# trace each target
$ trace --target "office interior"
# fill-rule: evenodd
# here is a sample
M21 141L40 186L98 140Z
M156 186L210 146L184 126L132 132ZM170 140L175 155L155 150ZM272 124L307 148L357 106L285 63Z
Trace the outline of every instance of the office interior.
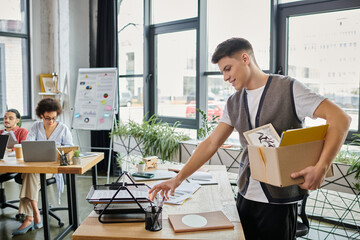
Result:
M338 105L353 118L346 141L351 143L353 134L359 133L360 27L360 2L356 0L261 0L254 1L238 0L183 0L179 1L151 0L14 0L2 2L0 10L0 122L7 108L17 108L22 116L22 126L29 129L36 120L35 108L38 101L42 99L40 74L57 73L59 95L55 96L61 101L63 112L59 119L69 127L73 125L76 103L75 99L79 68L116 67L118 72L118 98L116 119L120 122L134 121L139 123L153 115L172 125L180 121L179 131L196 140L198 130L201 126L201 117L197 109L203 110L208 117L215 113L220 119L227 99L235 91L224 79L217 66L211 63L211 56L217 44L231 37L244 37L252 43L259 66L266 73L289 75L300 81L312 90L326 97ZM86 151L96 151L93 147L106 148L110 147L109 130L97 131L72 129L74 144L81 146ZM84 219L92 210L84 198L91 184L90 176L81 176L79 180L80 219ZM8 226L17 226L14 216L16 211L4 209L0 219L1 239L8 239L12 236ZM98 165L100 182L104 183L108 164L107 152L103 161ZM306 126L323 125L322 119L308 119L304 122ZM227 139L227 144L239 145L238 134L234 133ZM7 199L16 199L18 186L7 190ZM41 239L41 233L29 233L18 238ZM348 239L342 234L326 234L326 239ZM304 239L317 239L322 233L315 232L313 236L305 236ZM359 236L359 228L354 233L350 236ZM57 231L55 223L50 230ZM56 202L55 192L52 201ZM15 186L17 183L5 183ZM65 239L71 239L70 233Z

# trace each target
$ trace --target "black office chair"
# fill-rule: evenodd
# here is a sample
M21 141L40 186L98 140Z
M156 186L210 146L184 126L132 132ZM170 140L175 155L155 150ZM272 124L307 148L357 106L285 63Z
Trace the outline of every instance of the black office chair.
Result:
M0 175L0 208L3 209L7 207L9 207L18 210L18 206L14 205L13 203L19 202L19 200L16 200L6 201L5 190L3 187L3 183L12 179L14 179L17 174L18 173L5 173Z
M299 211L298 215L301 219L301 221L298 220L297 222L296 237L301 237L307 235L309 231L309 222L305 211L307 198L308 198L308 194L306 194L305 196L304 194L303 200L298 204L299 206Z
M56 219L58 222L58 226L63 228L64 224L61 220L60 217L55 214L55 211L65 210L69 210L68 209L67 207L52 207L49 203L49 215ZM51 178L46 179L46 186L48 186L52 184L56 184L56 180L55 177L51 177ZM15 176L15 180L18 184L22 184L21 172ZM17 214L16 217L17 220L20 220L24 218L23 214ZM42 209L39 209L40 213L41 215L42 213Z

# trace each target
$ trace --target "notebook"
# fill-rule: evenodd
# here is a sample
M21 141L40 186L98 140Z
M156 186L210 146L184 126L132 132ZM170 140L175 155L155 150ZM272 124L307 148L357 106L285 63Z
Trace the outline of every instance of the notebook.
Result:
M229 229L234 229L234 226L222 211L214 211L212 212L197 213L183 214L176 214L168 216L169 221L175 233L182 232L199 231L206 230Z
M0 159L3 159L6 149L9 137L9 135L0 135Z
M280 145L281 147L286 146L303 143L315 141L322 140L325 138L329 125L327 123L326 125L322 125L318 126L303 128L287 130L282 133Z
M22 141L21 143L22 147L24 162L56 162L57 160L57 154L56 145L55 141Z

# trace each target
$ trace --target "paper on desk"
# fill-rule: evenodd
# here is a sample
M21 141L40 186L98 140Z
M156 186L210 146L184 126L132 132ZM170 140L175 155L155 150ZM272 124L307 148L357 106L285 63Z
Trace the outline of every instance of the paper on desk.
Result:
M196 172L187 178L190 183L196 183L202 185L212 185L217 184L217 181L215 181L210 173L202 172Z
M94 199L110 199L113 197L117 190L95 190L94 193L91 198ZM148 192L146 191L140 191L132 190L131 192L134 196L136 198L147 198L148 196ZM132 198L130 194L125 190L122 190L121 192L120 190L116 196L116 199L127 199Z
M174 196L171 196L169 193L169 198L165 203L169 204L173 204L180 205L185 202L185 200L189 198L201 187L199 184L195 183L190 183L186 181L183 181L181 185L175 190ZM153 185L160 183L164 181L162 181L158 181Z
M15 151L14 151L10 153L9 152L8 157L15 157L16 155L15 156Z
M206 180L210 180L212 179L212 175L210 173L204 172L199 172L198 171L194 172L191 176L188 177L191 179L197 179Z
M189 179L188 177L188 181L191 183L196 183L200 185L216 185L219 183L216 180L212 179L208 180L194 179Z

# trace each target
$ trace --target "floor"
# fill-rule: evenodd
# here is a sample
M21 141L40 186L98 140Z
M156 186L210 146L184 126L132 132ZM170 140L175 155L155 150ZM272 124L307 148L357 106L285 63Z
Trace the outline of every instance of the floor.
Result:
M24 239L29 240L33 239L35 240L44 239L43 233L43 229L41 229L30 231L26 234L12 237L12 232L18 228L22 224L16 220L15 215L17 214L17 210L10 208L3 209L0 209L0 240L17 239L18 240ZM87 217L92 210L92 205L87 202L86 197L92 183L91 176L77 176L78 203L79 209L79 218L81 222ZM58 196L56 184L48 185L48 195L49 203L52 207L67 206L67 199L66 188L61 197L61 205L58 204ZM18 199L18 195L20 190L20 185L13 181L9 181L4 184L5 192L7 200ZM50 227L51 239L58 235L64 227L60 228L57 221L54 218L50 217ZM57 211L56 213L62 220L65 224L66 227L68 223L68 218L67 211ZM98 178L98 184L102 184L106 183L106 177L100 176ZM63 239L71 240L72 231ZM39 207L41 207L41 199L39 202Z
M11 233L20 226L20 222L16 221L15 216L18 211L11 208L4 209L0 209L0 240L17 239L35 240L43 239L43 229L35 230L31 231L24 235L12 237ZM344 231L344 229L338 228L334 231L334 225L324 223L313 220L310 220L310 231L308 235L298 239L332 239L336 240L343 239L359 239L360 235L360 231L348 230ZM85 175L77 176L78 205L79 207L79 219L81 223L89 214L92 210L92 205L87 202L86 197L92 183L92 181L89 170ZM13 199L17 199L20 189L20 185L12 181L4 183L7 200ZM54 207L59 206L58 201L56 184L48 186L48 191L49 203ZM57 221L50 217L50 231L52 240L64 227L60 228ZM57 213L65 224L66 227L68 223L68 218L67 211L58 211ZM99 173L98 184L105 184L106 180L105 173ZM61 206L67 206L66 190L61 196ZM72 231L63 239L71 240ZM111 177L110 181L114 181L116 179ZM39 206L41 206L41 202L40 200Z

